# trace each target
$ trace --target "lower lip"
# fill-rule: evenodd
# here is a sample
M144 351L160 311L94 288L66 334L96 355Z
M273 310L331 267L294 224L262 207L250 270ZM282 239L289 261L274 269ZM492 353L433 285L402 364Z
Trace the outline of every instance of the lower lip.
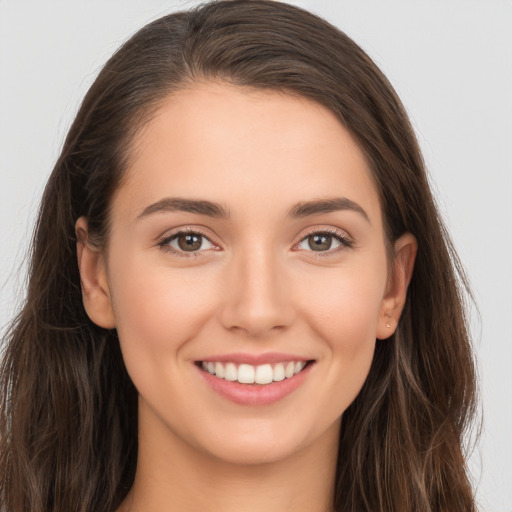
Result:
M242 405L250 405L254 406L269 405L282 399L297 389L306 379L314 363L309 362L302 371L290 378L264 385L252 384L242 384L237 381L230 381L214 376L198 367L197 368L203 378L210 387L221 396L235 403Z

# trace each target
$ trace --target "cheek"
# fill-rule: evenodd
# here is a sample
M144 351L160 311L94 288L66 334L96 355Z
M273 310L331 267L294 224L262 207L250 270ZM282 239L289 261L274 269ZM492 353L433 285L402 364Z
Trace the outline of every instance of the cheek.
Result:
M322 356L326 361L324 378L324 384L329 391L328 396L335 409L326 402L324 409L337 417L352 403L366 380L373 358L380 310L385 288L386 274L386 267L385 263L365 266L357 269L338 269L328 278L316 277L315 283L311 282L309 288L307 307L303 315L309 319L309 328L313 330L313 335L322 345ZM306 304L304 297L301 302Z
M112 300L118 333L127 367L132 359L138 366L145 360L163 361L162 356L167 352L174 360L181 346L194 337L202 328L213 305L212 287L208 285L204 275L200 271L188 269L179 270L134 263L124 262L122 268L118 267L111 280L113 295Z
M347 351L357 350L359 346L367 340L375 341L378 320L385 287L386 272L385 265L380 265L376 267L367 266L361 270L353 269L337 269L331 274L322 276L318 275L310 284L302 289L303 297L301 301L307 308L306 312L316 330L320 333L322 338L329 341L333 349L345 347Z

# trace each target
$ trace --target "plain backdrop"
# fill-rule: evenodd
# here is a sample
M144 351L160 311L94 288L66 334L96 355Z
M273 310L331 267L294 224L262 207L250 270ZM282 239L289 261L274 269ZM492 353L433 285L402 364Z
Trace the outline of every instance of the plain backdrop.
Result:
M473 309L471 318L480 373L484 431L469 461L483 512L512 512L512 92L512 2L504 0L397 0L375 1L353 0L305 0L292 2L316 12L346 32L368 52L392 82L408 110L422 146L438 202L469 275L480 311L480 318ZM0 0L0 328L4 329L22 299L25 275L24 257L43 187L58 155L63 139L87 88L111 53L131 34L147 22L173 10L190 7L197 2L88 0L46 1Z

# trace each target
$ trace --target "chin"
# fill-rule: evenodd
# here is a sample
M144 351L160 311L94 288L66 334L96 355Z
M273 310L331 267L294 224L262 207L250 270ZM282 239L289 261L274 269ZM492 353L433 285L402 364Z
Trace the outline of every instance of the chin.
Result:
M295 449L291 446L283 446L283 443L277 445L271 446L259 440L258 442L248 443L232 443L224 448L217 445L213 450L207 452L212 458L222 461L227 464L239 466L252 466L274 464L287 460L300 450Z
M244 466L274 464L293 459L308 451L308 448L324 443L336 451L338 443L340 419L336 421L323 432L318 429L318 425L309 429L303 422L290 419L283 424L276 425L269 421L253 425L240 426L235 430L219 432L214 439L201 439L203 452L216 459L229 464ZM295 424L295 430L290 424L293 420Z

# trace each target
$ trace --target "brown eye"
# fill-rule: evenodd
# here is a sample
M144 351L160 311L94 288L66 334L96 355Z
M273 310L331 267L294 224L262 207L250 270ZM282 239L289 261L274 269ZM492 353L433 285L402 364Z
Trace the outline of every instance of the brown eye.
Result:
M319 232L314 232L303 238L298 245L299 248L308 252L322 253L326 253L326 255L337 252L338 249L349 248L353 246L353 242L343 232L317 231Z
M176 238L179 248L185 251L191 251L200 250L202 243L202 236L195 234L181 234Z
M192 253L213 248L213 244L209 241L207 237L199 233L186 231L188 232L179 232L164 240L159 245L164 248L167 247L176 253Z
M324 251L330 249L332 245L333 239L332 235L320 234L314 234L307 237L308 244L311 249L315 251Z

